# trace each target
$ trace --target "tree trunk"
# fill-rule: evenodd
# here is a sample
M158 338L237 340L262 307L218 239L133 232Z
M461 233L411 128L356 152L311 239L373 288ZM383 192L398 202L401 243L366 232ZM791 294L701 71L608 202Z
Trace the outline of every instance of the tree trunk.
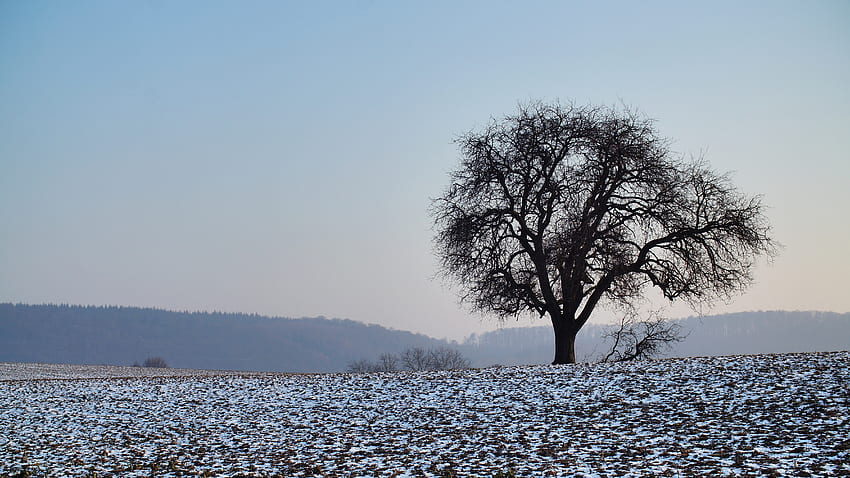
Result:
M576 333L569 326L553 321L555 340L555 356L552 365L563 364L571 364L576 362L575 353L575 341Z

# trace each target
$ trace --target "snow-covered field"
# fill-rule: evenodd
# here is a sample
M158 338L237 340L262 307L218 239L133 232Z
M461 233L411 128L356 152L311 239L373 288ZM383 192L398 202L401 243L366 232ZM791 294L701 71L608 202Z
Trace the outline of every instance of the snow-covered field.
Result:
M65 367L64 379L54 379L61 369L21 364L0 364L0 477L27 471L35 476L363 476L527 476L850 476L850 352L680 359L639 363L495 368L454 372L316 375L197 373L186 371L157 371L164 376L135 376L156 370Z
M111 378L169 377L213 375L232 375L239 374L241 372L166 368L127 367L117 366L95 365L46 364L24 363L16 363L0 362L0 381L20 380L55 379Z

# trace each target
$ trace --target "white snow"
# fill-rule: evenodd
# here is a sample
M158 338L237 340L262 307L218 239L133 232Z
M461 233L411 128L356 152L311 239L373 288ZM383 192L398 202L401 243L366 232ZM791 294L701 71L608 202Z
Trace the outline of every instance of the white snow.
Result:
M260 373L177 371L124 368L0 364L0 475L10 475L26 469L35 476L152 476L438 476L449 469L461 476L488 476L513 469L517 476L732 476L744 475L807 476L850 476L850 352L678 359L625 364L513 367L447 372L301 375Z

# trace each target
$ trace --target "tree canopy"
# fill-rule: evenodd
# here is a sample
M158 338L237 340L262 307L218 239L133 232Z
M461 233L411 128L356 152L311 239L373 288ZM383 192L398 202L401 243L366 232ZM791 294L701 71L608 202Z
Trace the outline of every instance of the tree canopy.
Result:
M555 334L555 363L575 362L574 339L600 302L626 309L634 308L648 286L654 286L669 300L683 300L694 305L727 298L751 284L753 267L758 256L772 256L776 249L760 196L747 196L734 186L729 175L714 172L702 158L690 159L671 151L669 141L659 135L652 121L629 110L605 107L534 103L520 106L518 112L460 137L461 166L451 174L451 186L431 204L436 227L435 245L444 273L460 285L462 300L476 310L505 318L528 312L551 318Z

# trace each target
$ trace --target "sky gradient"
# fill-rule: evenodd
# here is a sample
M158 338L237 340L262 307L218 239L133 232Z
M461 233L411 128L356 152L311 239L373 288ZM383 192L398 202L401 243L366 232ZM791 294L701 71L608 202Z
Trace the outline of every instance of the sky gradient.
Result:
M0 1L0 302L130 305L181 310L231 311L295 317L321 315L347 318L454 339L498 325L457 305L456 291L437 278L428 205L448 184L448 173L459 163L454 137L515 111L517 103L535 100L628 105L657 120L657 128L682 155L703 155L717 171L734 171L734 181L748 194L763 194L776 239L785 246L773 264L759 265L754 288L728 304L720 304L704 313L772 309L849 311L850 224L850 2L682 2L178 2L10 1ZM689 308L672 307L671 316L691 315ZM596 320L610 320L611 314L601 310ZM519 325L548 323L523 319Z

